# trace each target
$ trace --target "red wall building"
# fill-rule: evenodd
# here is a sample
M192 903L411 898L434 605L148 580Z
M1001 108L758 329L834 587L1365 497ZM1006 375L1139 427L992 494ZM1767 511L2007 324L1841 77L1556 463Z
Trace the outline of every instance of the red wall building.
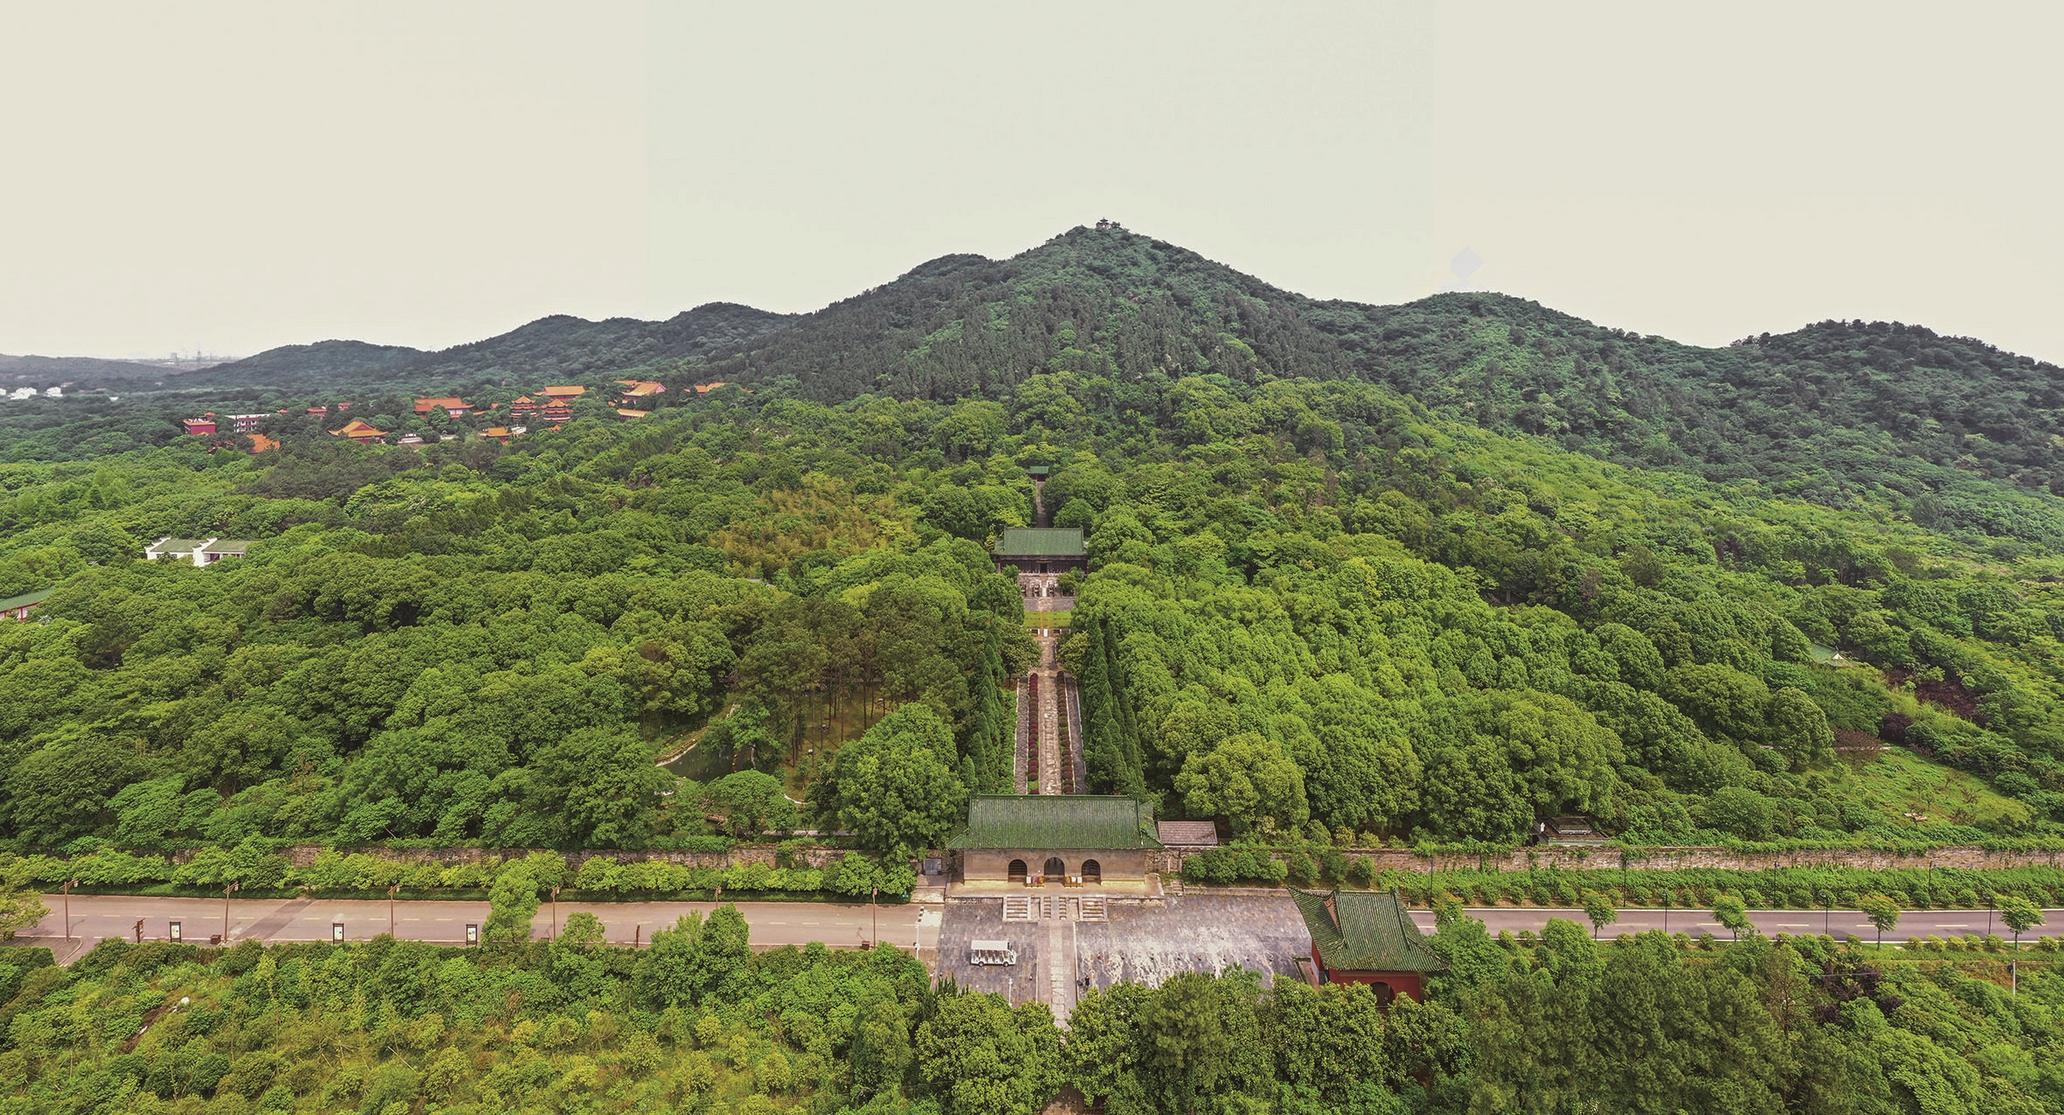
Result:
M1423 1000L1425 976L1446 966L1428 943L1398 896L1387 892L1337 890L1322 894L1292 889L1292 893L1313 939L1311 954L1318 983L1368 984L1385 1002L1400 995Z

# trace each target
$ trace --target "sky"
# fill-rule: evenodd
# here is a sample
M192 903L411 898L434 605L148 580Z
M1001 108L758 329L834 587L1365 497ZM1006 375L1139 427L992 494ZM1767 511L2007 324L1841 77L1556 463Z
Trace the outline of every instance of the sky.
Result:
M2064 207L2057 204L2063 99L2049 73L2064 14L2056 5L1471 5L1439 3L821 4L245 2L53 4L0 0L0 353L97 356L234 355L335 336L433 348L482 338L550 313L658 318L716 299L790 312L815 309L952 251L1004 257L1103 216L1311 296L1390 304L1456 288L1507 291L1608 325L1710 345L1829 318L1902 319L2064 363Z

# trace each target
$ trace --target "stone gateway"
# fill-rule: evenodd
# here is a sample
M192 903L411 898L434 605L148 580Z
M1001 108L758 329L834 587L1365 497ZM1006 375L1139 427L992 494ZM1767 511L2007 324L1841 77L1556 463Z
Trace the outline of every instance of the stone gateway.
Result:
M1151 814L1142 804L1128 797L1109 795L980 795L971 800L967 831L951 845L959 854L961 879L973 883L1001 883L1025 886L1127 883L1143 884L1161 846L1151 833Z

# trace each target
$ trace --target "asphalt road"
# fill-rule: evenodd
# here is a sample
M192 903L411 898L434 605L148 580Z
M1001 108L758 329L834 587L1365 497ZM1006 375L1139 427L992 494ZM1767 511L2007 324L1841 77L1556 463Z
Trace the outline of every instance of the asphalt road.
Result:
M364 940L390 931L400 938L463 944L468 924L484 925L489 911L485 901L281 899L221 899L77 895L69 897L70 934L81 952L103 937L133 938L140 918L145 939L168 939L175 919L186 942L205 943L228 928L228 940L317 941L331 940L335 925L342 924L344 940ZM822 942L831 946L860 947L873 939L878 925L881 940L905 948L936 949L940 907L920 904L870 906L823 903L738 902L757 948ZM602 921L607 941L625 944L648 940L653 930L672 926L685 913L709 913L717 902L560 903L541 906L534 923L534 936L547 937L574 912L590 912ZM65 897L51 893L43 897L50 914L16 939L66 950Z
M1764 934L1856 936L1866 941L1877 940L1877 931L1859 910L1762 910L1749 912L1749 920ZM1618 910L1618 921L1599 932L1602 939L1659 929L1695 935L1703 932L1724 938L1730 935L1707 910L1664 910L1643 908ZM1887 943L1928 936L1945 937L1987 933L1988 910L1970 910L1916 910L1903 912L1896 928L1883 934ZM1559 918L1590 927L1582 909L1506 908L1470 908L1467 914L1484 922L1493 935L1501 931L1540 930L1550 918ZM2046 909L2044 923L2022 936L2024 940L2064 935L2064 909ZM1431 911L1413 910L1414 921L1430 932L1435 920ZM2011 934L1995 914L1991 921L1991 932L2006 939Z
M69 946L63 895L44 895L51 914L16 940L55 947L66 962L104 937L133 938L139 918L145 939L168 939L177 920L183 940L202 944L224 931L226 906L228 940L319 941L332 939L335 925L342 924L344 940L364 940L390 931L405 939L463 944L468 924L484 925L489 908L483 901L282 899L218 899L80 895L70 896ZM942 907L936 904L866 906L823 903L740 902L756 948L822 942L835 947L860 947L876 937L930 959L937 951ZM537 937L549 936L572 913L586 911L602 921L607 941L625 944L648 940L653 929L668 927L688 912L708 913L716 902L563 903L541 907L534 923ZM1749 919L1764 933L1853 935L1874 941L1877 932L1858 910L1753 910ZM1709 911L1626 909L1600 935L1607 938L1667 927L1670 932L1726 934ZM1885 942L1904 941L1915 936L1956 936L1987 933L1988 910L1907 911ZM1551 917L1589 925L1581 909L1471 908L1468 913L1492 931L1540 930ZM2024 939L2064 935L2064 909L2053 909ZM1430 932L1434 919L1430 911L1414 910L1414 921ZM1995 916L1990 931L2004 937L2008 932Z

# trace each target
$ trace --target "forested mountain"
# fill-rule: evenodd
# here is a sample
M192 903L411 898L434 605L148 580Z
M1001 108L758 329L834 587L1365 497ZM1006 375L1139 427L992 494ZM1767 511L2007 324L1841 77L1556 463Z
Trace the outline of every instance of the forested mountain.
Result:
M1898 323L1828 322L1711 350L1604 327L1503 294L1444 294L1394 307L1317 300L1281 289L1172 245L1114 227L1076 228L1009 260L949 255L810 315L782 315L716 302L659 322L550 316L497 337L436 352L340 341L291 346L181 377L180 384L301 389L349 384L432 391L591 377L635 368L660 369L673 381L793 379L804 396L831 403L871 392L916 399L1007 398L1013 386L1042 371L1122 378L1219 374L1242 384L1269 378L1360 378L1396 389L1437 411L1496 431L1529 434L1611 461L1762 484L1767 490L1837 507L1887 506L1925 525L2004 539L2063 544L2064 369Z
M19 356L0 354L0 386L24 385L47 386L70 382L114 382L161 379L176 374L176 369L146 363L88 357L54 357L31 355Z
M375 382L427 354L409 347L373 344L354 340L327 340L312 343L284 346L267 350L251 357L214 366L183 381L182 386L204 382L228 383L251 382L282 383L312 383L325 377L342 376L349 382Z
M1648 840L1972 840L2058 832L2064 811L2064 613L2053 494L2037 490L2057 401L2051 368L1907 327L1829 325L1713 351L1615 333L1505 297L1455 294L1389 309L1310 301L1144 236L1081 228L1007 262L955 255L802 319L713 304L663 323L556 318L439 354L331 342L275 355L275 372L332 388L368 359L396 375L596 381L657 362L677 386L719 376L748 389L666 392L652 416L624 424L597 391L564 426L505 444L468 434L500 419L475 414L423 448L346 445L299 413L269 425L284 444L262 456L170 432L194 394L125 400L119 413L46 407L0 428L68 461L0 465L0 598L52 588L35 624L0 624L0 823L14 847L400 839L571 846L695 838L707 818L642 796L660 751L707 739L696 777L760 765L832 825L914 845L938 839L959 797L1006 781L1009 679L1029 654L1010 581L988 570L982 547L1032 515L1026 464L1048 463L1055 521L1087 529L1092 560L1062 653L1081 681L1090 781L1269 840L1514 841L1542 817L1578 810ZM136 558L159 535L255 538L251 556L201 571ZM924 801L885 815L873 795L884 753L910 759ZM352 414L415 422L405 395L361 395ZM1858 754L1897 744L1897 762L1838 762L1838 738ZM155 421L170 444L136 450L135 423ZM264 364L203 373L238 383Z
M711 303L657 322L617 317L593 322L568 315L551 315L492 338L435 351L340 340L277 348L184 378L183 386L211 383L278 386L315 386L326 383L388 384L434 391L443 385L484 380L521 383L575 380L649 365L734 351L786 320L784 316L732 304Z
M811 396L832 401L868 391L935 399L998 393L1042 370L1137 378L1145 373L1220 374L1244 383L1264 377L1360 377L1393 387L1437 409L1492 429L1546 436L1565 446L1626 463L1685 469L1715 479L1752 479L1778 491L1841 507L1863 498L1891 503L1929 524L2048 542L2064 541L2064 475L2056 461L2064 433L2064 370L1914 326L1834 322L1709 350L1601 327L1518 298L1450 293L1391 308L1315 300L1273 287L1169 244L1115 229L1078 228L1007 261L953 255L799 320L747 351L693 371L743 379L795 376Z
M33 623L0 625L0 827L19 849L401 839L497 845L643 845L706 833L704 815L646 796L660 750L701 738L721 760L698 779L756 764L881 851L940 839L964 793L998 788L1008 776L1009 679L1030 655L1011 583L988 569L982 547L1032 515L1026 463L1051 464L1046 497L1058 523L1086 528L1093 570L1081 584L1063 656L1080 680L1090 781L1267 841L1516 841L1540 818L1577 810L1643 840L1960 841L2059 833L2064 809L2064 609L2055 554L2000 557L1876 507L1840 511L1664 471L1632 469L1431 413L1387 388L1357 380L1067 372L1031 375L999 402L864 398L827 406L775 382L683 400L634 423L591 412L506 445L473 437L416 448L354 446L305 428L265 455L213 452L200 439L77 463L0 465L0 595L55 588ZM136 558L158 536L255 538L251 555L204 569Z

